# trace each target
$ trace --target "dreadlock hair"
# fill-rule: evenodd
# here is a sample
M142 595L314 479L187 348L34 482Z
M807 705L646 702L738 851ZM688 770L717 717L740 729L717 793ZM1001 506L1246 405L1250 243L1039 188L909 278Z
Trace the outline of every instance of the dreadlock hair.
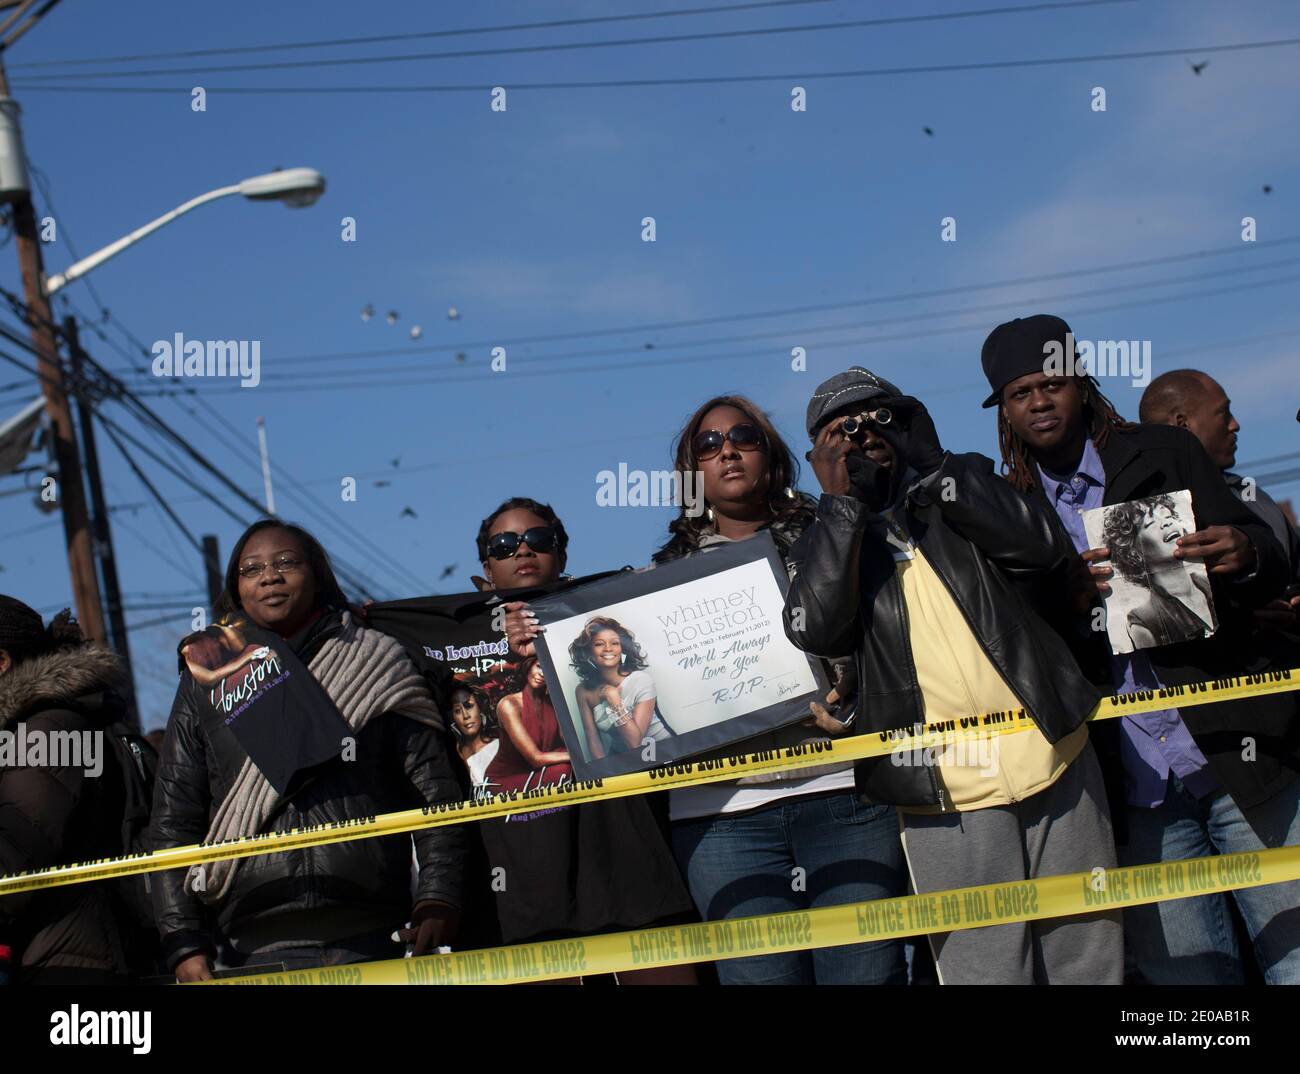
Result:
M1113 429L1133 429L1136 424L1122 418L1112 403L1101 391L1095 379L1089 374L1076 374L1083 401L1083 418L1087 434L1099 450L1105 446ZM1036 488L1038 484L1034 464L1027 445L1012 429L1003 404L999 399L998 410L998 431L1002 475L1018 491L1024 493Z

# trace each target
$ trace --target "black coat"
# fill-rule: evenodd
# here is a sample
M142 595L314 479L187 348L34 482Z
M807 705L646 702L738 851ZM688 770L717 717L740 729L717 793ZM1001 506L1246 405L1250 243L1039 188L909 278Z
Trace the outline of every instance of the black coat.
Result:
M978 454L947 455L940 469L908 490L903 504L911 537L950 592L984 652L1047 739L1054 743L1080 727L1100 696L1078 667L1063 639L1041 623L1019 591L1019 581L1061 570L1072 550L1063 532L994 473L991 460ZM854 497L822 495L815 520L791 552L793 578L784 613L787 636L803 651L830 658L857 654L859 703L853 733L872 733L924 723L924 707L913 663L906 609L882 518ZM934 772L929 765L895 765L888 756L861 761L855 768L858 790L874 801L906 807L947 807Z
M109 728L124 717L124 707L112 688L121 675L115 656L103 648L88 645L54 652L17 662L0 680L0 732L43 736L50 743L52 733L98 736L94 754L82 754L80 766L43 764L0 768L0 874L121 855L124 781L108 738ZM112 881L54 887L0 898L0 942L12 946L19 983L94 984L126 980L139 967L127 915ZM102 769L97 775L86 763L96 758Z
M346 841L241 859L230 890L216 909L216 923L238 952L249 953L276 942L322 943L404 926L414 903L429 900L460 907L465 838L457 825L413 832L419 874L413 898L411 892L411 836L403 835ZM462 798L446 755L440 732L395 712L375 716L355 738L355 759L337 758L296 775L262 830L275 831L365 817ZM155 849L203 841L217 808L230 791L247 756L230 729L198 697L199 686L185 673L177 693L161 754L149 838ZM212 953L215 945L205 926L205 905L185 884L185 869L155 874L154 904L168 966L201 951ZM312 645L297 655L307 665L318 646L341 627L315 634Z
M1300 665L1300 657L1291 641L1277 632L1258 630L1250 611L1279 595L1288 583L1289 565L1269 526L1236 498L1194 434L1172 426L1142 424L1129 430L1115 429L1098 453L1107 479L1103 503L1108 505L1186 489L1190 491L1197 528L1224 525L1239 528L1254 544L1258 561L1253 577L1243 582L1225 581L1211 574L1212 595L1220 628L1209 638L1144 650L1162 684L1179 685ZM1300 720L1297 708L1300 693L1293 692L1184 708L1180 716L1227 791L1244 812L1264 803L1289 786L1300 769ZM1075 648L1088 675L1107 694L1115 689L1105 636L1088 630L1086 622L1058 623L1058 628L1076 637ZM1119 721L1109 720L1098 723L1093 734L1112 788L1119 784ZM1053 520L1060 520L1039 487L1030 494ZM1250 739L1254 742L1254 759L1244 759ZM1064 598L1053 594L1048 600L1063 608Z

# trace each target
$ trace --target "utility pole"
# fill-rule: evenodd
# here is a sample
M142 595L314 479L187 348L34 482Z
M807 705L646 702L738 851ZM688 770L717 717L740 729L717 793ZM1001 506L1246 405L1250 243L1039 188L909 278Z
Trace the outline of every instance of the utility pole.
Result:
M84 352L81 347L75 318L71 316L64 319L64 335L68 345L73 378L73 391L77 401L77 412L91 502L91 520L94 551L99 563L113 648L121 659L126 673L129 721L138 726L138 713L128 639L106 501L103 490L93 423L92 401L86 388Z
M9 202L33 343L38 356L38 372L52 436L58 472L57 498L61 507L74 601L81 629L88 638L102 644L107 640L77 443L49 303L45 291L40 238L26 172L25 157L18 120L19 104L8 96L7 77L0 62L0 188L0 198Z

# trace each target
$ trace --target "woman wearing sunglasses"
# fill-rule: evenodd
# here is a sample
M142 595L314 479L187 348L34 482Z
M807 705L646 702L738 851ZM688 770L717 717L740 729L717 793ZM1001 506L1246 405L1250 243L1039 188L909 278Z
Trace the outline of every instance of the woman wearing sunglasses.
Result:
M505 889L496 893L503 942L513 944L669 925L695 919L690 900L665 837L645 800L632 797L482 821L481 832L492 870L504 868ZM505 502L482 522L477 541L485 589L506 590L550 585L560 580L566 563L568 535L551 506L518 496ZM529 786L572 779L565 750L531 643L527 648L516 719L511 697L497 704L504 738L500 753L525 759L531 770L522 781ZM693 965L634 970L618 976L629 983L696 984ZM506 603L512 638L529 614L522 603Z
M836 764L670 791L674 849L700 914L709 919L792 911L903 895L905 885L896 814L891 807L860 804L855 793L852 764ZM681 474L699 472L706 510L683 511L669 525L671 537L652 557L660 564L767 531L783 558L814 517L816 500L795 490L798 465L775 427L759 408L744 397L729 395L706 400L688 419L675 444L675 469ZM903 944L888 941L720 961L719 978L724 983L825 984L905 983ZM826 699L829 706L847 697L835 714L815 703L808 721L729 746L722 752L733 753L780 748L815 737L844 732L853 700L852 668L845 662L826 669L836 687Z

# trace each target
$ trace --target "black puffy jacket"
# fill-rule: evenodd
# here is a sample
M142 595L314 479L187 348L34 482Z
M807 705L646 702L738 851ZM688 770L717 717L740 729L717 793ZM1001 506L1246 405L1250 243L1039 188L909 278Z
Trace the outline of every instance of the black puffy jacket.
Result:
M120 680L120 667L111 651L92 645L58 650L18 662L0 680L0 731L11 737L6 751L16 754L20 734L30 743L38 736L51 746L61 734L65 750L76 741L82 756L66 755L59 760L82 762L55 764L49 752L41 764L0 765L0 874L122 854L123 778L107 736L126 711L112 687ZM0 942L14 947L15 977L21 983L93 984L125 981L137 971L145 971L113 881L54 887L0 898Z
M1100 696L1080 670L1064 640L1033 613L1017 586L1021 579L1059 570L1073 550L1054 523L994 473L992 461L979 454L947 455L938 471L911 485L901 503L912 538L949 591L987 657L1048 740L1054 743L1081 726ZM853 733L870 734L924 723L924 707L913 664L906 608L882 517L852 496L821 496L816 519L791 552L792 581L783 615L788 637L804 651L827 658L857 655L859 700ZM887 756L860 761L855 770L858 791L873 801L900 806L947 808L932 766L893 764Z
M413 898L411 892L411 836L402 835L345 841L241 859L229 892L216 908L216 925L237 951L246 954L277 944L318 944L404 926L413 904L429 900L460 907L464 840L458 825L413 832L419 870ZM438 730L396 713L376 715L355 738L355 759L339 757L296 775L262 830L276 831L366 817L462 798ZM149 841L155 849L203 841L215 811L233 785L247 756L229 728L197 697L200 689L187 672L182 678L168 724L157 778ZM200 951L213 952L215 944L205 925L206 906L185 884L185 869L156 874L154 904L168 966ZM323 642L343 629L337 619L297 654L306 665Z

